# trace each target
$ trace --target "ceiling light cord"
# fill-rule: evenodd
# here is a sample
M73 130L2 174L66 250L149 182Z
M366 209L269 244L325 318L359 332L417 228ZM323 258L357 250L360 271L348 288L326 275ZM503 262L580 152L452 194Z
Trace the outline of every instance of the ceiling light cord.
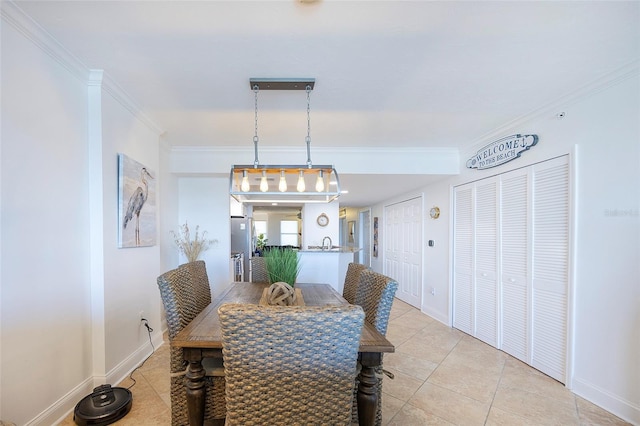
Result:
M258 134L258 98L259 86L254 84L253 88L255 96L255 133L253 138L254 146L254 166L256 169L259 165L258 152L258 139L259 141Z
M310 98L311 86L307 84L306 88L307 98L307 135L305 139L306 143L307 151L307 164L308 168L312 168L312 164L310 152L310 144L311 140L310 135Z

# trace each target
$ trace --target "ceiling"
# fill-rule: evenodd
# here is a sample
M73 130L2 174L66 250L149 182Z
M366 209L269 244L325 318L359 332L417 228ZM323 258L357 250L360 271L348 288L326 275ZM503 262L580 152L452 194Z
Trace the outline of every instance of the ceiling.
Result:
M164 137L171 146L252 147L254 130L254 95L249 86L249 78L312 77L317 81L311 96L311 147L366 149L387 147L462 148L471 146L499 128L544 107L640 58L640 2L521 1L289 1L24 1L14 2L89 68L101 69L139 105L140 109L164 131ZM303 147L307 129L305 91L262 91L259 95L259 146ZM340 199L341 205L371 205L398 193L398 180L390 176L340 174L342 186L350 191ZM435 174L413 177L415 188L444 177Z

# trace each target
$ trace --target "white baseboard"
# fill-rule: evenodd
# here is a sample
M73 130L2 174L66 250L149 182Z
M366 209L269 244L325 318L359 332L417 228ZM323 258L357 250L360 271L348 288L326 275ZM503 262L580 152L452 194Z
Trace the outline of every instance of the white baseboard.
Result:
M70 414L74 409L77 403L84 397L92 392L94 387L93 384L94 381L93 377L89 377L77 386L32 420L25 424L25 426L46 426L58 424Z
M574 378L572 391L577 395L610 412L624 420L634 425L640 425L640 406L615 395L610 392L584 380L578 378Z
M148 339L147 341L128 357L115 367L111 371L107 373L106 381L104 382L97 383L96 386L106 383L116 384L119 383L129 376L133 370L139 366L146 358L152 354L152 349ZM153 345L156 350L164 343L162 333L155 332L157 333L152 334L152 339Z
M80 400L93 392L95 387L105 383L119 383L130 375L131 371L138 367L152 352L152 348L148 340L118 365L104 376L95 376L89 377L29 422L24 426L49 426L58 424L71 414ZM156 350L164 344L163 332L156 332L152 337L152 342Z
M442 323L448 327L450 327L448 315L444 315L440 312L433 310L429 309L428 307L424 307L422 310L422 314L423 313L438 321Z

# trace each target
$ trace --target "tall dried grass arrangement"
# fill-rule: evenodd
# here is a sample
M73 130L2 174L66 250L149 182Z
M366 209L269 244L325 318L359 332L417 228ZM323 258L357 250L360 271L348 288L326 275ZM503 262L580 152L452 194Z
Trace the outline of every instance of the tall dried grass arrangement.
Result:
M197 260L202 252L206 251L209 247L218 241L214 239L206 239L207 231L203 231L201 235L199 233L199 224L195 228L195 234L193 239L191 239L191 233L187 221L180 228L178 235L174 231L170 231L174 239L174 241L181 253L183 253L189 262L193 262Z

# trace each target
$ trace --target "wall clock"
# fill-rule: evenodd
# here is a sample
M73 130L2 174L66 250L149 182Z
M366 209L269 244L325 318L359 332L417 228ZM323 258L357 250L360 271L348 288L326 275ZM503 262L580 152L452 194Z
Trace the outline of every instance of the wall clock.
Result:
M440 211L439 207L432 207L430 211L430 217L433 219L437 219L440 215Z
M329 221L329 219L328 217L324 212L317 217L317 221L318 225L324 227L328 225Z

